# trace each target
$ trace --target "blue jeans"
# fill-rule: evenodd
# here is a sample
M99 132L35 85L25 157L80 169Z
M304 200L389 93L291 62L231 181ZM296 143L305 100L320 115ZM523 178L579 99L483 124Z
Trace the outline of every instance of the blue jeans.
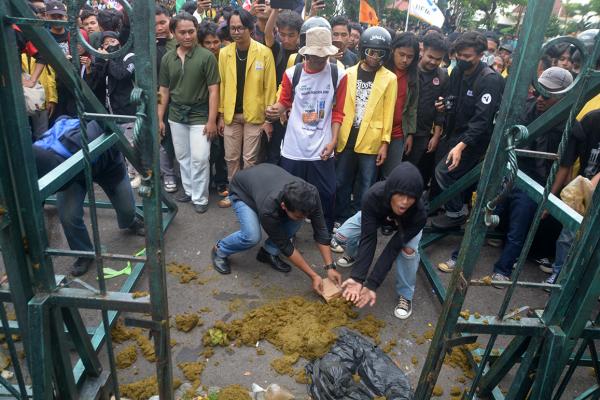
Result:
M335 211L336 213L336 220L343 221L350 217L361 208L362 198L369 188L375 183L377 174L376 155L359 154L351 150L345 150L338 154L335 167L337 176L336 185L337 190ZM350 202L353 189L356 189L354 195L354 201Z
M494 266L494 272L510 277L512 273L512 269L514 264L521 252L528 232L533 220L537 207L537 203L530 199L524 191L514 188L510 193L503 206L509 219L508 229L506 238L506 242L501 255L499 259Z
M413 254L408 254L401 250L395 261L396 267L396 293L411 301L413 297L415 288L417 271L419 266L420 258L418 246L422 236L422 231L404 245L404 248L409 248L414 250ZM335 239L344 249L347 255L354 258L357 256L360 242L361 230L361 212L359 211L353 216L346 220L343 225L338 228L335 235Z
M58 212L62 227L69 246L71 250L89 251L93 251L93 245L91 241L83 219L84 211L83 205L87 193L84 185L78 182L74 182L65 189L56 194ZM115 185L100 185L108 197L116 212L118 225L120 229L125 229L131 226L135 219L135 201L128 175L125 173L123 179Z
M565 262L569 251L575 239L576 232L570 230L566 228L563 228L556 242L556 247L555 260L553 264L553 273L560 274L561 269Z
M240 200L234 200L232 206L240 225L240 230L233 233L217 242L217 255L224 258L236 253L250 249L259 243L262 235L260 221L256 212L244 202ZM286 217L282 222L282 227L287 233L289 238L292 238L301 227L302 221L294 221ZM264 243L263 247L268 253L275 256L280 254L280 250L269 238Z

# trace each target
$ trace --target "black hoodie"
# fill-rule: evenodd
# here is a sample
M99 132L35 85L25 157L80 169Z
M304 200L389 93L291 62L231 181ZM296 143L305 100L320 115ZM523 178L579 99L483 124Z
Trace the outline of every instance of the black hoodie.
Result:
M361 209L361 236L357 259L352 269L351 276L355 281L363 283L365 287L375 290L381 285L396 258L407 243L419 233L425 225L428 216L421 198L423 189L423 180L417 168L409 162L403 162L392 171L387 180L375 183L364 196ZM387 218L395 221L399 229L392 237L384 249L370 274L369 269L374 258L377 244L377 232L379 227L383 225ZM405 194L416 198L416 201L403 215L399 216L393 213L390 202L393 195L398 193Z

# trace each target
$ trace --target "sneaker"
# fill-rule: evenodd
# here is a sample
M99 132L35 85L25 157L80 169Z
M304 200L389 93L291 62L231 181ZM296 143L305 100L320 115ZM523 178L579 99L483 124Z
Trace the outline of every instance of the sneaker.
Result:
M164 185L163 185L166 192L171 193L173 193L177 191L177 185L175 181L171 180L165 180Z
M457 229L461 227L465 223L467 219L466 215L458 217L450 217L445 214L441 214L431 219L431 223L432 227L441 230Z
M554 273L552 273L547 279L542 282L542 283L551 284L556 284L558 278L558 274ZM543 289L547 292L549 292L552 290L549 288L545 288Z
M136 189L140 187L141 185L142 180L140 175L138 175L131 179L130 182L132 189Z
M198 213L202 214L206 212L208 209L208 204L194 204L194 210Z
M511 280L511 278L502 274L498 273L493 273L491 277L492 281L510 282ZM503 289L506 287L503 285L497 285L492 283L492 286L498 289Z
M455 269L456 265L456 260L452 259L454 258L449 258L449 259L445 261L438 264L437 266L440 271L450 273L448 272L452 272Z
M394 316L398 318L403 320L409 318L412 313L412 302L404 297L405 296L400 295L399 298L397 306L395 308L394 312Z
M77 277L85 274L93 263L94 263L94 259L90 258L78 258L74 263L71 268L70 272L72 276Z
M126 229L132 234L139 236L145 236L145 226L143 221L140 217L136 216L133 223Z
M502 247L503 243L503 241L502 239L494 238L488 238L487 240L487 244L491 247L498 248Z
M553 274L552 262L547 258L543 257L545 258L541 258L535 259L533 261L538 264L540 270L545 273L549 274Z
M344 251L344 250L341 245L337 242L335 238L332 238L330 244L330 248L332 252L339 253L343 253Z
M218 201L217 205L221 208L227 208L231 207L232 203L228 196Z
M178 195L174 197L176 201L182 203L186 203L191 201L191 197L184 192L183 192Z
M356 261L353 257L347 256L343 256L343 257L339 259L336 261L336 265L343 268L347 268L352 266L355 262Z

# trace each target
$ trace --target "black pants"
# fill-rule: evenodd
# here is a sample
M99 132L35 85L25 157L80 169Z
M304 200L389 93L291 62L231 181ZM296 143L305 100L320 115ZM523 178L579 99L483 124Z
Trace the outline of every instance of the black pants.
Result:
M297 160L293 160L281 157L280 162L280 166L293 175L303 179L316 187L319 193L325 220L329 232L333 232L334 219L335 215L334 211L335 205L336 183L335 162L333 157L325 161L319 160L309 161Z

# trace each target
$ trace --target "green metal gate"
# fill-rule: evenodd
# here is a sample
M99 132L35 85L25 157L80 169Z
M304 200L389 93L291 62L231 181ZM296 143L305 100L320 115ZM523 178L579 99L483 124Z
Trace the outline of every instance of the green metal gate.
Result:
M599 317L592 316L600 294L600 190L596 190L592 202L583 218L555 196L549 195L560 161L555 159L547 184L542 187L518 169L518 156L536 156L520 152L515 148L527 143L561 120L569 118L557 156L562 157L566 148L568 134L578 112L589 99L600 92L600 71L594 70L595 61L600 57L600 35L596 39L591 54L578 39L570 37L557 38L542 46L546 26L554 4L553 0L530 0L493 134L485 160L446 191L432 201L430 209L434 210L478 181L477 198L464 234L456 266L446 290L426 254L422 259L427 276L443 306L416 392L416 400L430 399L446 353L454 346L475 341L478 335L490 335L484 351L478 350L477 361L470 355L477 374L464 398L505 398L496 386L517 365L506 399L560 399L576 368L583 365L594 366L596 379L600 384L600 366L593 341L600 338ZM460 314L469 286L485 286L491 283L471 279L489 228L499 223L492 211L506 182L516 185L538 203L537 211L510 282L506 282L507 291L496 315L462 318ZM535 81L537 91L547 94L537 83L536 74L537 64L545 47L562 42L567 42L576 46L584 57L581 72L559 102L527 127L514 125L524 108L529 86ZM518 280L545 209L565 226L578 232L557 285ZM515 320L507 313L510 300L517 287L551 289L551 296L544 310L538 310L534 316ZM497 339L500 335L513 337L506 349L497 354L491 352ZM440 239L445 233L430 232L421 243L422 250ZM596 385L581 394L580 398L600 398L600 385ZM591 356L582 357L587 349Z
M159 147L156 111L156 50L154 32L155 1L136 0L134 4L119 0L131 22L131 37L119 52L101 55L81 38L76 22L84 0L67 0L68 20L63 23L69 32L72 54L77 54L77 43L82 44L96 57L115 58L132 49L135 53L136 84L130 100L138 106L134 117L109 115L80 77L78 56L68 61L45 27L49 23L36 19L25 0L0 0L0 110L0 243L9 284L0 288L0 319L18 384L14 385L0 377L3 393L18 398L52 399L105 398L112 394L119 398L118 384L110 330L120 312L151 314L151 320L129 318L128 323L149 329L154 339L158 393L162 399L172 399L172 369L170 355L168 309L163 244L163 234L176 214L177 207L162 193L158 158ZM18 54L13 25L18 25L69 88L76 100L79 121L98 120L107 132L89 144L82 122L84 148L38 181L35 170L28 123L24 105ZM146 248L142 255L115 254L103 250L98 229L97 208L107 208L111 205L96 200L91 175L91 160L116 145L144 178L138 193L143 200L136 212L144 219L146 230ZM82 170L86 176L94 252L85 252L50 248L43 219L43 200L52 203L50 196ZM86 257L95 259L98 288L85 284L83 289L56 284L64 280L54 274L52 259L57 256ZM107 291L103 269L104 260L120 260L134 263L132 272L119 292ZM27 385L11 333L21 334L31 384ZM129 293L146 269L150 297L135 298ZM84 326L80 309L99 310L102 324L91 328ZM135 122L133 146L126 140L116 121ZM13 303L17 322L9 321L3 303ZM100 364L99 352L104 344L108 360L108 371ZM71 343L79 360L72 366Z

